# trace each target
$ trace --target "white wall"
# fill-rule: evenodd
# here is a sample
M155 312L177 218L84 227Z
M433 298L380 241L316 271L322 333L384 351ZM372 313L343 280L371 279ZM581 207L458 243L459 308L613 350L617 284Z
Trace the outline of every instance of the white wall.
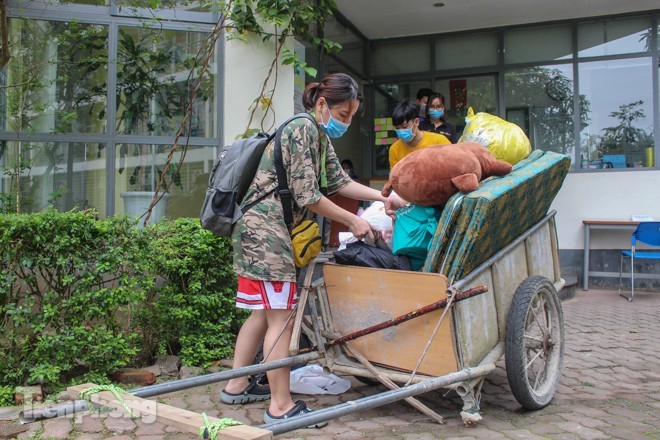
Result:
M248 44L238 40L226 41L224 59L224 97L223 101L224 109L223 125L224 131L224 143L228 144L245 131L250 117L249 109L254 100L258 97L269 70L275 54L275 44L271 41L264 43L257 37L251 37ZM273 101L275 113L275 122L271 111L266 118L262 128L272 133L279 125L294 114L293 94L294 88L294 73L291 65L283 66L278 60L276 92ZM260 122L264 114L260 104L249 128L261 128ZM267 90L272 89L275 76L273 72Z
M557 226L560 249L584 249L584 235L583 220L606 220L629 221L632 215L646 214L652 216L656 221L660 221L660 171L650 170L646 171L637 171L570 173L567 177L551 208L557 210ZM590 249L626 249L630 243L630 231L592 230L590 241Z

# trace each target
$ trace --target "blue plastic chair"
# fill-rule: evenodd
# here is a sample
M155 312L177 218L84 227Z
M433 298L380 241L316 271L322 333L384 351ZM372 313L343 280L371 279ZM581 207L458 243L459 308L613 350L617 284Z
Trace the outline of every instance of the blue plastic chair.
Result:
M636 259L656 259L660 260L660 252L652 251L637 251L636 246L637 242L643 243L651 246L660 247L660 222L641 222L631 236L631 251L621 251L620 275L619 294L631 302L634 296L634 265ZM621 292L622 280L622 270L624 256L631 259L630 265L631 275L631 295L629 297Z

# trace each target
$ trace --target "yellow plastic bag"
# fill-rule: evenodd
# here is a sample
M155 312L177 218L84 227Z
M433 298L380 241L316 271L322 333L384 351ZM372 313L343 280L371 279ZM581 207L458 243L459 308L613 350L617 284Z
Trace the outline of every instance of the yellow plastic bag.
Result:
M474 142L488 148L498 160L506 161L512 165L527 157L531 152L531 144L529 140L522 129L517 125L490 114L484 112L474 113L470 106L466 120L466 126L459 142Z
M300 268L305 266L320 253L322 242L319 232L319 228L318 223L312 220L303 220L299 225L292 229L291 233L291 237L293 248L293 253L295 265Z

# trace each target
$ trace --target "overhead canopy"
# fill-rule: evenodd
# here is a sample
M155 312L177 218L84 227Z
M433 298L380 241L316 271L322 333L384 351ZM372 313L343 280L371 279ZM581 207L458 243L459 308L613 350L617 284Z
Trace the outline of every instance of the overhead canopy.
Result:
M554 0L550 1L536 0L396 0L335 0L339 11L369 39L377 39L461 31L580 18L598 16L602 16L657 9L659 5L657 0ZM445 4L436 8L435 4Z

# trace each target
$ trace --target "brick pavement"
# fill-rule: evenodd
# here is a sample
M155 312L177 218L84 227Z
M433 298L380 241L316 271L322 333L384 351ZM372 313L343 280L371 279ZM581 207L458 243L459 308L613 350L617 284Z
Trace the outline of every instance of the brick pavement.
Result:
M370 438L415 439L595 439L618 438L631 440L660 438L660 292L636 292L635 302L629 304L614 291L592 290L588 292L579 291L574 299L563 302L566 333L566 346L563 375L553 402L543 410L531 412L523 411L510 392L502 359L498 363L498 368L488 376L484 385L481 404L483 420L477 427L465 428L458 414L463 402L454 393L444 396L438 391L422 396L421 400L446 418L445 425L438 425L401 402L340 418L317 430L306 429L278 436L277 439L339 439L344 440ZM198 438L159 424L105 415L33 422L18 438L67 439L93 439L112 438L116 440L178 440ZM157 397L159 401L216 416L229 417L254 425L261 425L266 403L230 407L220 403L218 397L222 383ZM342 396L301 396L314 407L323 407L373 394L385 388L364 385L352 378L354 387Z

